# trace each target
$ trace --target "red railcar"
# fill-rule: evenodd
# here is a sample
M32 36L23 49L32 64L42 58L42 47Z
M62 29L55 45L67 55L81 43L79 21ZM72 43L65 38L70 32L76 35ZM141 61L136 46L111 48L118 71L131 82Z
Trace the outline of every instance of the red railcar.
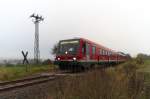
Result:
M116 52L99 44L93 42L89 40L82 38L74 38L76 39L71 39L63 40L59 41L57 53L56 52L55 64L58 64L60 69L83 69L91 67L95 65L96 64L107 64L118 63L126 61L127 58L126 55L120 52Z

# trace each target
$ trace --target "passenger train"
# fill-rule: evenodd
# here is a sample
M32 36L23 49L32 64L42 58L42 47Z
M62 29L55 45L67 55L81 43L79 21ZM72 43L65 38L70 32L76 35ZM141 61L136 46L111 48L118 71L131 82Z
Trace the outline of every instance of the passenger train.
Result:
M121 52L116 52L108 48L94 42L84 38L76 38L72 39L60 40L58 46L55 61L54 63L58 65L60 70L68 70L83 69L81 70L92 68L96 65L101 66L101 64L114 64L124 62L128 59L127 58L126 54L125 54Z

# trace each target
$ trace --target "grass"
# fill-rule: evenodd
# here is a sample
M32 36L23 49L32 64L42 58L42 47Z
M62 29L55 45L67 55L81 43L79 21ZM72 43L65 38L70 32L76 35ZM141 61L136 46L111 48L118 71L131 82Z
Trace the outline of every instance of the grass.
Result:
M48 71L53 69L54 66L52 65L26 65L28 66L24 65L17 65L13 66L0 66L0 80L2 81L13 80L21 78L27 76L32 75L38 73L44 72L48 72Z
M68 76L64 78L57 79L57 81L49 87L50 89L49 94L50 92L51 99L150 99L149 91L145 86L145 82L150 82L150 60L144 60L144 64L137 64L136 60L132 60L125 63L119 65L115 67L111 67L106 69L95 70L89 71L85 73L81 76ZM44 72L46 72L53 69L54 65L39 65L41 66L30 65L28 66L28 70L26 72L26 66L22 65L17 65L19 66L11 66L3 67L5 66L0 67L0 80L11 80L16 79L30 75L37 73Z
M139 71L147 73L150 73L150 60L145 60L143 65L142 63L140 66L140 67Z
M88 72L81 76L67 77L63 79L60 79L54 84L52 92L49 93L52 94L53 98L51 99L148 99L146 98L145 97L145 93L143 92L144 84L144 77L143 73L137 71L146 67L145 63L144 65L140 67L141 66L134 61L128 61L130 62L123 63L116 67L111 67L106 69L94 70Z

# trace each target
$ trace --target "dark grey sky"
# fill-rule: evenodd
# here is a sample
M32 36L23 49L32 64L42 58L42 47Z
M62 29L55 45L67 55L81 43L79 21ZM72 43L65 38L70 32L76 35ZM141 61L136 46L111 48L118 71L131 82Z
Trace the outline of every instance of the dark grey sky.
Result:
M0 57L7 58L22 58L22 55L20 53L21 50L29 51L29 56L33 57L34 32L34 25L29 17L33 13L39 13L45 17L45 21L40 24L40 49L42 58L52 58L52 55L50 53L52 47L57 41L61 39L65 39L77 37L83 37L89 39L106 46L115 50L130 53L134 56L138 53L141 52L149 54L150 52L150 48L149 44L150 40L150 13L149 15L150 5L149 7L150 1L148 0L0 0L0 14L1 12L0 21L0 46L1 44L0 53Z

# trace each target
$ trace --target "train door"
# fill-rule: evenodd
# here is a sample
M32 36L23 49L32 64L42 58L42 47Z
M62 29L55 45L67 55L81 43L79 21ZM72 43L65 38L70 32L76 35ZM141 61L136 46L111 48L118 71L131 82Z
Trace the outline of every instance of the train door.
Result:
M86 44L87 43L83 42L82 47L82 55L84 59L86 56Z
M95 60L96 56L96 46L92 46L92 58L91 56L92 60Z
M90 60L90 44L86 43L86 59L87 61Z

